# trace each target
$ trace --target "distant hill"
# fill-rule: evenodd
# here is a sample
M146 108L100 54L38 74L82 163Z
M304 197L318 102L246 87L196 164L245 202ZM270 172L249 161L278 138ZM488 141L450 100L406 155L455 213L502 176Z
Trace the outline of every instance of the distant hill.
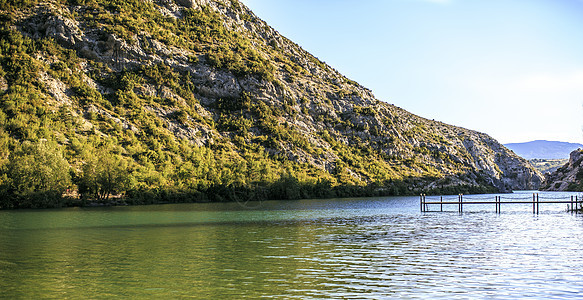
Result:
M552 173L563 166L569 162L569 159L533 159L529 160L532 165L543 174Z
M505 144L505 146L516 154L526 159L568 159L571 152L579 148L583 148L583 144L553 141L539 140L521 143L513 143Z

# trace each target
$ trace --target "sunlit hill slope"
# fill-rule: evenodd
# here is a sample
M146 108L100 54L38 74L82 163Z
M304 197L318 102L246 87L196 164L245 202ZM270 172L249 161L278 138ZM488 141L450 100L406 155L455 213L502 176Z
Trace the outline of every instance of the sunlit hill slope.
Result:
M347 78L281 35L236 0L127 0L0 1L2 27L0 35L0 123L1 207L40 207L84 204L98 202L133 203L283 199L320 197L499 191L537 188L543 177L528 163L485 134L425 119L376 99L370 90Z

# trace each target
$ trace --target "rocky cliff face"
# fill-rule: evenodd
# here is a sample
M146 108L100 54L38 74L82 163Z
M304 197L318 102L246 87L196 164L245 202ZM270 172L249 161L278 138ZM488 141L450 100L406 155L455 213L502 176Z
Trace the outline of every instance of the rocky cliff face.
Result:
M538 188L543 178L532 166L487 135L419 117L375 98L371 91L348 79L275 31L236 0L161 0L117 2L96 0L43 2L4 12L12 19L11 30L37 41L55 42L61 50L40 49L30 55L39 67L35 76L47 107L69 111L81 128L75 134L81 136L92 130L103 136L113 136L104 128L106 124L145 141L153 132L133 115L142 114L152 117L169 139L188 142L192 147L215 149L218 144L233 150L239 159L251 163L244 155L248 149L264 153L267 159L287 165L287 170L308 169L312 177L324 176L335 184L386 185L395 180L412 179L411 191L438 191L451 186L494 187L501 191ZM63 66L62 60L75 55L74 63ZM0 75L0 88L12 84Z
M583 150L579 149L574 151L570 155L569 162L551 174L547 175L541 187L542 190L551 191L579 191L583 190Z

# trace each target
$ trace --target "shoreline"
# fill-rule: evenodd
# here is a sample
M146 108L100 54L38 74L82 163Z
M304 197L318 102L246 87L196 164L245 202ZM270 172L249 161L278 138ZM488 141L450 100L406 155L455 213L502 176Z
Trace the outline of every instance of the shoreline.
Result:
M229 188L221 186L209 188L205 191L147 190L133 190L120 195L115 195L106 200L101 199L77 197L64 197L50 198L39 196L32 198L18 197L14 195L9 199L4 198L0 203L0 210L39 209L53 209L73 207L103 207L153 205L191 203L205 203L252 202L276 200L293 200L316 199L367 197L416 196L421 194L432 195L480 194L497 193L505 193L492 187L482 186L472 186L466 185L445 187L431 190L424 190L401 184L397 184L389 186L326 186L293 184L288 186L257 187L253 188L244 187L236 188Z

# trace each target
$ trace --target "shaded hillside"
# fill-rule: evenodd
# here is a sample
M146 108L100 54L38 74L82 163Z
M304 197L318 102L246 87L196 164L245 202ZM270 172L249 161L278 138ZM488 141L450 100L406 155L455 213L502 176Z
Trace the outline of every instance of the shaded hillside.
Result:
M511 143L503 145L518 155L526 159L568 159L571 152L579 148L583 148L582 144L562 142L539 140L523 143Z
M116 201L136 203L159 201L221 201L369 195L409 194L423 192L471 192L537 188L543 177L528 163L485 134L424 119L376 99L369 90L346 78L275 31L236 0L158 0L154 1L80 0L56 0L49 2L30 0L24 2L2 2L2 28L0 32L0 155L2 170L3 207L25 207L63 205L56 198L66 189L71 201L111 201L110 195L122 196ZM40 165L50 156L56 165Z
M551 174L547 175L541 187L542 190L553 191L583 191L583 150L579 149L572 152L569 159L568 163L563 166Z

